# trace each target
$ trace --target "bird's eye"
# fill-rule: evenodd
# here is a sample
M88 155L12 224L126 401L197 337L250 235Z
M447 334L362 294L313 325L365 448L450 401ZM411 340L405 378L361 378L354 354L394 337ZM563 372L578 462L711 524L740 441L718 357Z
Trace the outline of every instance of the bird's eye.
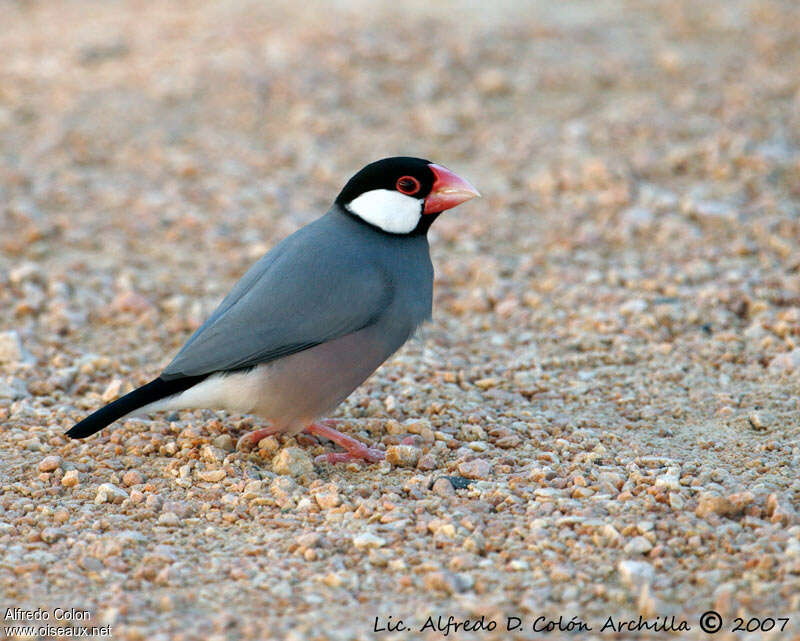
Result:
M420 184L418 180L411 176L403 176L396 181L396 190L407 195L415 195L420 189Z

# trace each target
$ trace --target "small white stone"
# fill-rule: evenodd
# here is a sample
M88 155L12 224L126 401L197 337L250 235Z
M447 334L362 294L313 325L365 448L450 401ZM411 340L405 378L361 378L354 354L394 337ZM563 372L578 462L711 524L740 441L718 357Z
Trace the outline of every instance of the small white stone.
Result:
M179 525L179 518L175 513L171 512L165 512L160 515L157 522L161 525L172 527Z
M95 500L95 504L110 503L119 503L128 498L128 493L116 486L110 483L104 483L98 487L97 494Z
M53 455L45 457L41 460L38 466L39 471L44 472L51 472L59 468L62 462L61 457Z
M296 447L287 447L279 451L272 461L273 471L277 474L284 475L299 476L313 472L313 464L307 453L303 449Z
M646 562L630 560L621 560L618 564L617 569L619 573L621 581L630 587L638 587L646 583L651 583L654 578L654 570L652 565Z
M43 272L40 266L34 262L28 261L16 266L9 271L9 281L16 286L26 281L44 280Z
M790 558L800 558L800 542L796 539L791 539L788 543L785 550L785 555Z
M352 542L354 546L359 549L370 548L378 548L383 546L386 544L386 540L369 532L366 532L353 536Z
M646 554L652 550L653 546L648 539L642 536L637 536L627 543L624 548L625 552L631 554Z
M198 473L198 477L203 481L213 483L219 482L226 477L226 472L222 469L218 469L214 470L206 470Z
M15 377L10 376L4 379L0 379L0 400L8 400L12 401L29 396L25 383L20 379Z
M769 429L775 422L775 417L767 412L759 411L757 412L753 412L748 418L749 423L752 428L757 431L764 431Z
M338 490L335 486L330 486L322 491L316 493L314 497L319 507L323 509L329 509L337 507L341 503L341 499Z
M669 495L669 502L670 506L675 510L681 510L685 506L685 502L681 495L676 492L671 492Z
M27 359L25 351L23 347L18 332L13 331L0 332L0 364L17 364Z
M656 478L655 486L661 488L669 490L680 490L680 480L678 476L673 474L667 473Z
M619 310L620 313L625 316L631 316L643 313L647 308L647 302L642 299L632 299L620 305Z
M108 403L116 399L120 395L120 391L123 383L121 379L115 378L108 384L101 397L101 401Z
M772 359L769 365L769 370L774 373L791 372L797 370L800 366L800 348L796 348L790 352L781 354Z
M243 497L245 500L249 500L263 496L263 482L260 480L253 480L248 482L244 489L243 493Z

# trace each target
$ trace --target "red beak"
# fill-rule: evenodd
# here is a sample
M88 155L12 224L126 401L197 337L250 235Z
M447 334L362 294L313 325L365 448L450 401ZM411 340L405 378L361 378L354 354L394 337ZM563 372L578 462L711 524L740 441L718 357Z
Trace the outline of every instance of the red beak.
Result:
M454 207L475 197L480 197L480 193L469 182L442 166L435 164L428 164L434 174L435 178L431 193L425 198L423 214L435 214Z

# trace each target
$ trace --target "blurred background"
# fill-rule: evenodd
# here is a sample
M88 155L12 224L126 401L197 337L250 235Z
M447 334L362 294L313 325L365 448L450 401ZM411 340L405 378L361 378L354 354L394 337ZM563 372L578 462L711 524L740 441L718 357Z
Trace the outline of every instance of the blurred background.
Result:
M727 612L797 608L798 369L800 369L800 4L796 0L498 2L4 1L0 5L0 515L13 526L0 531L7 554L0 571L5 597L19 603L64 605L77 590L100 620L115 622L120 638L156 638L153 611L165 612L174 634L259 636L264 612L283 608L273 623L281 635L311 620L292 638L355 638L376 614L422 612L433 600L444 611L665 613L689 600ZM69 444L58 435L91 408L155 376L247 267L278 240L324 212L346 180L372 159L400 154L428 157L470 179L485 196L440 218L430 234L437 269L434 321L424 345L414 344L351 398L341 412L403 420L425 413L437 429L454 433L466 417L485 428L493 481L475 495L503 524L483 530L483 548L426 539L424 523L410 537L417 551L396 553L409 566L386 570L385 549L371 565L338 549L301 558L290 541L313 522L300 520L272 543L271 558L243 556L259 535L282 532L258 523L262 514L220 503L222 495L187 494L174 484L164 454L126 460L131 433L120 427L91 444ZM167 554L149 549L173 536L128 540L123 551L72 545L87 533L143 528L149 532L160 517L157 507L125 508L94 504L95 485L140 468L157 493L237 515L261 534L236 529L223 543L206 537L205 519ZM409 510L409 520L435 509L402 491L399 471L330 476L343 494ZM39 460L49 453L77 463L82 485L67 490ZM753 494L741 509L697 502L698 491ZM597 517L618 534L611 543L590 526L575 534L571 520ZM458 465L481 450L454 446L439 460L442 471ZM731 510L761 520L745 531L719 520ZM187 421L153 422L167 440L191 427ZM557 508L543 496L567 491L585 502ZM626 499L596 514L591 492ZM199 588L192 571L219 572L221 583ZM616 570L631 555L654 565ZM572 465L576 447L596 463ZM206 417L198 435L224 429ZM317 580L337 566L340 579ZM56 569L52 553L71 557Z
M479 212L445 217L434 230L451 242L490 260L533 261L532 248L544 248L552 260L572 247L620 253L611 259L619 272L629 258L664 274L689 261L692 243L706 244L704 225L722 223L712 231L748 254L760 245L791 255L797 230L798 160L798 7L792 1L674 2L520 2L394 3L351 1L298 5L287 2L7 2L4 6L0 76L1 267L32 260L52 273L79 269L83 275L62 305L78 317L94 304L133 289L158 298L186 286L183 270L189 269L215 297L269 244L325 210L348 176L372 159L401 153L427 157L465 173L486 193ZM660 254L632 254L628 239L639 234L657 242ZM9 312L19 300L6 287L1 301ZM77 329L66 310L54 329ZM39 310L42 296L31 290L25 303ZM505 298L507 286L489 296ZM743 230L725 221L748 222ZM198 321L211 301L194 314Z

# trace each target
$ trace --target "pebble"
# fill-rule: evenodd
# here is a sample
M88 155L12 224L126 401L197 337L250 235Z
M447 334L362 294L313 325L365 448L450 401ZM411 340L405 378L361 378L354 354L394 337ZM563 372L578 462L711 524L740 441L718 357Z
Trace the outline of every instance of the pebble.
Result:
M788 373L796 371L800 366L800 348L796 348L791 351L786 353L780 354L772 359L769 364L769 370L775 373Z
M670 492L668 499L670 507L674 510L682 510L685 505L685 501L681 495L675 492Z
M416 420L412 419L405 423L405 428L410 433L419 435L423 442L432 443L435 439L434 432L429 421L425 420L417 419Z
M313 464L309 456L303 449L296 447L287 447L280 450L275 456L272 463L273 470L276 474L293 476L294 477L310 474L313 470Z
M771 522L787 526L797 521L798 519L796 511L789 500L775 493L773 493L768 496L766 504L767 513L769 514Z
M122 388L123 382L120 378L114 378L107 386L101 396L101 400L106 403L108 403L114 400L120 396L120 392Z
M279 450L280 444L275 436L269 436L260 440L258 444L258 451L265 455L270 455Z
M226 474L225 470L221 469L216 469L214 470L206 470L198 472L197 476L203 481L211 483L217 483L225 478Z
M215 446L206 444L201 449L201 456L203 460L211 463L220 464L225 460L226 454L225 450Z
M30 437L32 438L25 439L20 442L20 445L26 449L32 451L42 451L43 446L40 440L36 437Z
M414 467L418 464L421 454L420 448L409 445L397 445L386 448L386 460L396 467Z
M337 486L330 484L323 490L319 491L314 494L315 499L320 508L325 509L331 509L337 507L341 504L341 499Z
M51 455L42 459L39 463L38 467L39 471L44 472L51 472L59 468L62 464L62 460L60 456Z
M506 72L498 68L491 68L485 70L478 74L476 81L477 86L482 93L488 96L497 96L506 94L513 91L513 84Z
M617 568L621 581L628 586L637 590L641 588L642 584L648 583L652 583L655 574L653 566L649 563L640 561L630 560L622 560L618 563Z
M749 423L752 428L757 431L764 431L770 428L771 425L775 422L775 418L767 412L759 411L750 414L748 418Z
M331 572L322 577L322 582L329 587L337 588L344 585L344 581L341 575L337 573Z
M15 285L19 285L26 281L37 281L41 282L45 280L44 273L41 267L36 263L30 261L26 261L12 268L8 273L9 282Z
M624 547L624 551L629 554L645 554L649 552L653 549L653 544L648 539L643 536L636 536L627 543Z
M173 512L165 512L159 515L158 522L160 525L164 525L170 527L174 527L179 525L180 521L178 516Z
M128 470L123 474L122 481L124 486L129 487L141 484L145 481L141 473L137 470Z
M47 527L42 530L40 534L42 540L47 543L51 544L65 537L65 533L63 529L59 528L51 527Z
M61 480L61 484L65 487L69 488L74 487L78 485L80 481L80 476L78 470L70 470L65 472Z
M259 480L253 480L248 482L244 488L242 497L246 500L250 500L261 497L263 494L263 481Z
M656 478L655 486L669 490L679 490L681 486L679 477L677 473L667 473Z
M432 491L436 494L443 497L454 496L455 494L455 490L451 482L447 478L441 477L434 481L432 487Z
M689 198L683 204L682 208L684 212L703 218L714 220L714 219L733 220L736 218L736 210L727 204L719 201L707 201L703 200L699 201Z
M598 483L607 483L619 491L621 489L624 483L624 478L620 474L613 472L601 472L598 476Z
M442 592L449 595L465 592L471 590L474 585L474 579L469 575L462 573L454 573L447 571L434 571L426 574L423 582L425 589L431 591Z
M648 305L647 301L640 299L633 299L626 302L619 307L620 314L627 316L642 314L647 309Z
M430 453L426 453L421 456L419 461L417 465L417 469L421 471L430 471L434 470L438 468L438 462L436 456Z
M186 518L191 516L195 510L191 503L184 501L164 501L160 508L165 512L173 512L180 518Z
M275 498L279 505L283 507L290 505L293 501L293 496L297 489L297 483L289 476L277 476L270 485L270 492Z
M22 362L25 358L25 352L18 333L14 330L10 331L0 332L0 364L16 365Z
M714 492L703 492L698 499L698 504L695 510L695 514L699 517L704 518L714 514L721 516L727 516L735 514L737 510L728 498Z
M472 424L466 424L461 427L460 434L462 440L470 442L473 441L484 441L487 437L487 433L481 426Z
M458 469L459 474L464 477L470 479L484 479L488 478L492 470L492 465L483 459L475 459L475 460L463 462L459 464Z
M128 498L128 493L122 489L110 483L104 483L99 486L97 492L95 499L95 504L110 503L119 503Z
M800 559L800 540L795 539L791 539L787 544L784 553L789 558L796 559Z
M25 398L30 395L25 384L21 379L9 376L4 379L0 378L0 400L4 400L13 401L19 399Z
M353 536L352 541L353 544L357 549L374 548L382 547L387 544L385 539L370 532L364 532Z
M222 434L213 439L212 444L213 442L214 447L226 452L233 452L235 448L235 444L232 438L229 434Z

